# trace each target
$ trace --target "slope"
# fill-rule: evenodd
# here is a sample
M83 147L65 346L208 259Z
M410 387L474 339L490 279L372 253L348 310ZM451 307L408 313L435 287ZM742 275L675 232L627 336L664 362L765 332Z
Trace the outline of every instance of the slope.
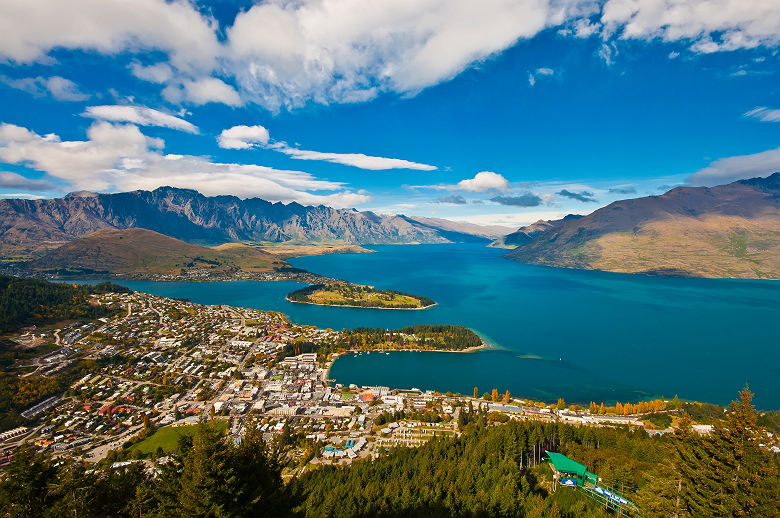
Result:
M507 253L506 257L517 261L554 266L615 271L620 272L709 277L753 278L780 278L780 172L765 178L757 178L714 187L678 187L662 195L615 202L582 218L564 222L535 236L532 240Z
M178 240L150 230L142 229L101 230L65 244L28 264L29 269L38 272L66 275L95 275L104 274L127 275L178 275L184 270L205 269L211 273L254 272L267 272L289 267L287 263L273 255L245 245L231 244L208 248Z

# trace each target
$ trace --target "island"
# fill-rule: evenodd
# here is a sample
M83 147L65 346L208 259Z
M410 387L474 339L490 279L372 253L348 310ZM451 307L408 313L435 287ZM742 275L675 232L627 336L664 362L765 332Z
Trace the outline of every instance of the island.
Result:
M422 296L404 293L392 290L382 290L369 286L355 284L347 282L331 282L314 284L289 293L286 298L291 302L320 305L383 309L426 309L436 304L432 299Z

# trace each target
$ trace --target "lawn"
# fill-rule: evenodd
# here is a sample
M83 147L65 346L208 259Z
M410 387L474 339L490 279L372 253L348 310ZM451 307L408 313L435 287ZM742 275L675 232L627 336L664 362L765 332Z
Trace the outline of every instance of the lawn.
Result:
M197 425L187 425L189 426L169 427L164 427L156 431L153 435L134 445L130 451L140 450L143 455L147 455L155 452L159 446L167 453L175 450L178 444L178 440L181 435L192 435ZM227 429L227 421L223 420L216 421L218 429L223 432Z

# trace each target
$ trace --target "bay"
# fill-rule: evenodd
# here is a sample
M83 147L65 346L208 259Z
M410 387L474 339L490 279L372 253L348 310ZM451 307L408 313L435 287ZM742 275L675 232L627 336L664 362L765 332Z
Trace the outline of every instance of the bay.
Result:
M377 253L312 256L290 260L291 264L317 273L368 285L429 296L439 304L422 312L329 307L289 303L283 296L302 285L294 282L237 281L212 283L189 283L132 281L122 282L133 289L208 304L226 304L285 312L293 321L337 329L361 326L394 328L423 323L464 324L479 333L495 348L469 353L401 352L342 356L333 364L330 375L337 382L470 393L477 386L480 393L493 390L549 401L561 397L574 402L636 400L664 395L727 404L747 382L755 393L758 407L780 408L780 392L776 384L780 353L780 283L773 281L668 278L552 268L518 263L501 258L504 251L471 244L449 245L373 246Z

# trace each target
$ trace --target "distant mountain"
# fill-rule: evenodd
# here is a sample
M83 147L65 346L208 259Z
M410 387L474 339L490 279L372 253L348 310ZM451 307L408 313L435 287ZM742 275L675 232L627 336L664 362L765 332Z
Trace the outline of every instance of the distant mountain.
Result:
M49 252L40 258L28 263L27 268L32 271L67 276L112 274L125 275L179 275L184 270L207 269L210 273L265 272L289 268L289 264L274 255L249 246L234 243L208 248L185 242L145 229L125 229L121 230L101 230L82 238L77 239Z
M404 243L437 243L473 239L469 232L452 232L402 216L386 216L349 209L340 210L324 206L303 206L297 203L272 203L258 198L242 199L232 196L207 197L193 190L163 187L150 191L139 191L111 194L84 192L72 193L62 198L37 200L11 199L0 200L0 257L34 255L102 229L146 228L189 242L211 245L232 242L250 243L295 241L316 242L340 242L358 244Z
M499 237L505 235L512 230L511 227L507 227L496 225L479 225L470 223L437 218L430 218L414 216L404 217L414 224L418 224L436 230L449 239L456 241L480 241L491 240Z
M662 195L615 202L581 218L562 222L536 235L532 239L506 254L507 258L523 262L564 267L607 270L619 272L711 277L756 278L780 279L780 172L765 178L755 178L715 187L678 187Z
M581 215L570 214L561 219L555 220L539 220L532 224L522 227L515 231L499 238L492 242L489 246L497 248L513 248L531 241L533 237L559 225L564 222L569 220L581 218Z

